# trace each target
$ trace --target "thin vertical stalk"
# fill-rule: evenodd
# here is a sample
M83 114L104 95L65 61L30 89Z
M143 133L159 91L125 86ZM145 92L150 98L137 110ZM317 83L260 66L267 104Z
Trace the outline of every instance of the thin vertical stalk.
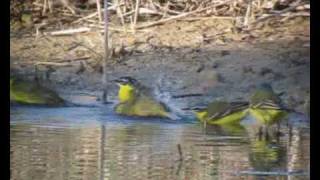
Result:
M102 21L101 11L100 0L96 0L97 11L99 20L99 23L101 23ZM101 24L99 24L99 25L100 25Z
M42 15L44 16L46 13L47 8L48 4L47 6L47 0L44 0L43 3Z
M135 34L136 26L137 21L139 12L140 0L136 0L135 12L134 17L133 27L132 31L133 29L133 34L134 32Z
M247 8L245 16L244 25L245 27L249 27L250 16L252 7L252 0L250 0L248 5Z
M122 3L118 0L116 1L117 3L117 13L120 18L122 26L123 26L123 31L124 29L125 34L127 34L127 30L125 26L125 23L121 7L120 8L120 3Z
M103 95L102 99L103 103L107 103L107 99L108 89L107 84L108 80L107 71L108 65L109 53L109 49L108 44L109 46L108 29L108 0L104 0L104 25L105 23L104 32L104 43L105 55L103 63L103 81L102 79L103 85Z

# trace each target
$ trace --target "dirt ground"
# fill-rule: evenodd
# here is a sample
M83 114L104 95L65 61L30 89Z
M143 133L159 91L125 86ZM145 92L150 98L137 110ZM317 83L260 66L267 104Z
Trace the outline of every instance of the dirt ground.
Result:
M246 100L255 86L263 82L270 82L277 93L284 93L281 97L286 105L300 112L304 112L309 99L310 81L310 28L309 19L298 17L282 23L270 22L270 25L265 25L249 32L238 32L228 20L207 19L195 21L177 21L156 26L138 31L135 35L117 31L111 31L113 55L110 60L108 74L109 80L122 76L132 76L139 80L146 85L155 88L163 94L176 95L192 93L202 93L206 95L202 97L193 97L174 99L175 103L182 107L190 106L201 103L205 103L214 99L237 100ZM20 75L26 78L34 78L35 74L42 78L44 84L53 88L63 95L84 93L97 97L101 95L102 83L102 72L101 64L103 57L103 37L99 32L95 31L67 36L34 36L34 29L28 34L17 36L12 33L10 45L10 53L11 75ZM111 100L115 99L117 87L110 83L109 95ZM35 63L39 69L36 74Z

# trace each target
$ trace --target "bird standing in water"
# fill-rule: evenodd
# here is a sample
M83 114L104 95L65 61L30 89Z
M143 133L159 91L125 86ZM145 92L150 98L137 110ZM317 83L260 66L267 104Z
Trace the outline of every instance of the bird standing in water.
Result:
M169 108L161 102L155 99L151 89L148 88L139 83L137 80L131 77L122 77L116 80L112 80L119 85L118 97L120 102L115 106L115 112L119 114L130 116L151 117L172 118Z
M238 123L246 116L247 112L247 108L249 107L249 103L247 102L231 102L219 101L215 101L211 103L206 107L202 108L197 107L192 109L197 117L202 123L203 121L205 128L207 123L210 124L222 125L229 124L234 124Z
M37 105L56 106L60 106L65 105L66 102L55 92L47 88L42 86L36 82L29 82L21 79L15 78L10 78L10 102L21 104L30 105Z
M284 107L283 106L279 97L273 90L270 84L264 83L263 83L255 90L250 98L250 106L249 111L252 116L263 125L267 128L272 124L277 123L279 129L280 124L280 120L287 116L289 110Z

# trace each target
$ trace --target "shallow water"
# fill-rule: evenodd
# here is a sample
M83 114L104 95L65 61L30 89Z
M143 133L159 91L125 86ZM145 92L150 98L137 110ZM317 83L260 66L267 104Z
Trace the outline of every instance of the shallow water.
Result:
M193 180L220 179L224 180L233 179L309 179L310 153L309 149L310 139L309 127L296 125L290 128L286 126L281 127L282 136L278 138L270 137L268 139L256 137L255 128L247 124L243 127L209 127L205 130L195 121L184 119L175 121L171 120L128 118L115 115L112 111L112 105L88 108L80 107L56 108L11 107L10 114L10 159L11 179L30 179L34 180L53 179L109 179L113 180L130 179L188 179Z

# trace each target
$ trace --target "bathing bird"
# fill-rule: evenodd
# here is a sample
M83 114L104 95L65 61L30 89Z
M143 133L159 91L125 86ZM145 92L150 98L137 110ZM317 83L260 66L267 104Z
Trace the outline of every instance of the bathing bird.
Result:
M14 103L26 105L40 105L53 106L57 106L64 105L65 101L55 92L50 89L47 88L40 85L40 83L23 80L19 78L10 78L10 103Z
M213 101L205 107L195 107L191 109L195 114L198 120L199 120L204 123L205 128L207 124L214 124L218 125L233 124L239 123L247 114L247 110L249 106L249 102L235 102L217 101Z
M257 121L261 126L259 130L259 135L260 137L263 133L265 136L269 136L268 128L272 125L275 124L277 125L277 134L280 135L280 121L286 117L289 113L294 111L290 110L284 107L279 96L274 92L272 87L270 84L266 83L261 83L254 91L251 96L249 101L250 103L249 112Z
M151 117L155 117L168 118L172 119L172 115L168 107L163 103L155 98L152 89L149 88L143 85L137 80L131 77L120 77L119 79L113 80L119 87L118 94L119 103L115 107L115 112L122 115L130 116Z
M261 123L267 125L271 125L277 122L282 119L287 115L290 110L286 108L282 105L280 97L274 92L272 87L270 84L266 83L262 83L255 89L250 98L249 103L250 101L250 106L249 111L252 116Z

